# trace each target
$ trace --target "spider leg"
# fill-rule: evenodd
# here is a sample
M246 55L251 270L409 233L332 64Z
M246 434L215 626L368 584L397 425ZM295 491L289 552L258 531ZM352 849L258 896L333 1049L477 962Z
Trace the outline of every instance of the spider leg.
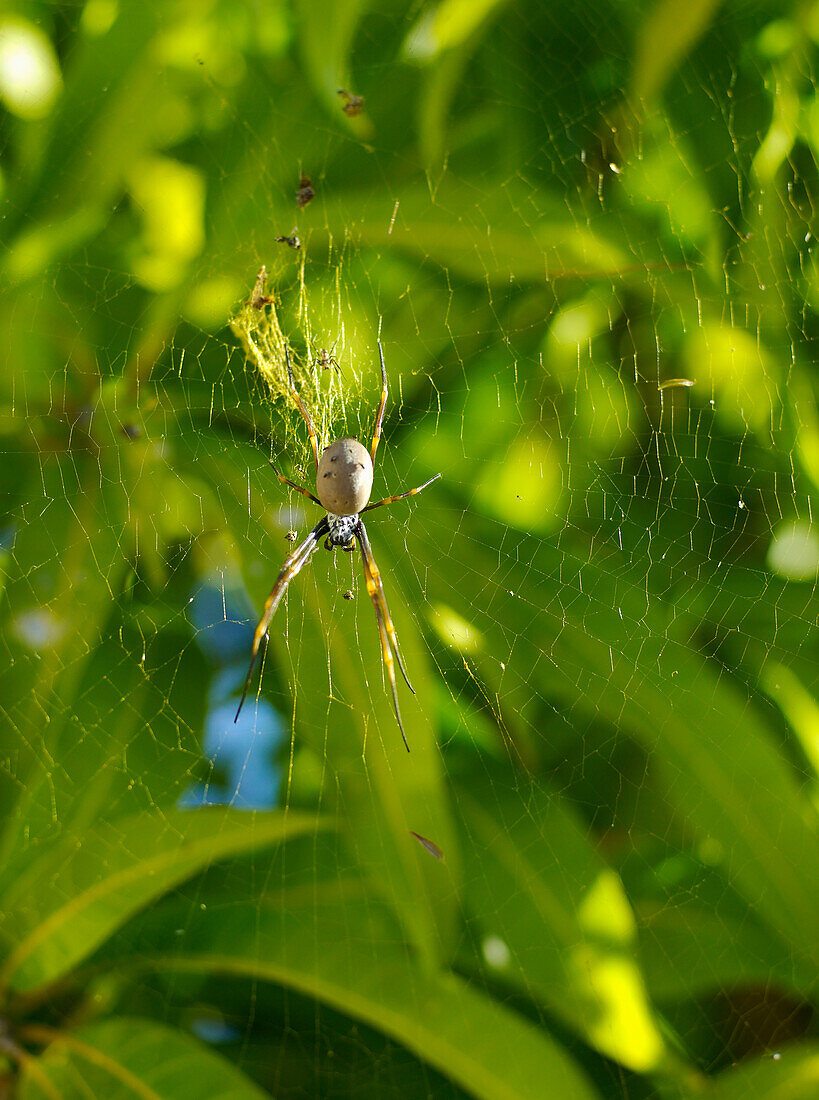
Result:
M389 637L393 647L399 668L408 687L412 693L417 694L409 679L400 650L397 634L393 625L387 604L380 572L377 566L363 521L359 521L357 535L362 550L362 554L366 554L367 561L366 563L375 585L376 593Z
M320 506L320 501L310 492L306 489L298 485L283 475L270 460L270 464L280 481L287 485L292 489L307 497Z
M397 635L387 605L379 571L376 564L363 522L359 521L356 530L356 536L361 551L367 589L374 606L382 651L382 656L390 684L396 717L405 746L409 753L409 747L401 719L394 666L393 649L403 678L414 695L415 691L409 680L400 652Z
M377 502L369 504L361 510L362 513L385 505L388 505L400 500L417 494L429 485L441 477L439 473L420 486L405 492L385 498Z
M275 583L265 603L263 613L259 621L254 634L250 664L245 681L242 696L234 720L237 721L247 695L261 644L268 634L270 623L289 582L299 573L317 547L320 539L329 529L326 516L317 525L302 544L287 557L279 573Z
M287 344L285 344L285 357L288 375L289 385L297 406L307 426L315 460L316 467L317 469L319 464L318 443L318 438L311 418L296 389L289 354L289 350Z
M382 346L379 338L378 344L382 381L382 391L371 446L371 458L374 464L376 452L380 439L382 426L388 394L388 382Z

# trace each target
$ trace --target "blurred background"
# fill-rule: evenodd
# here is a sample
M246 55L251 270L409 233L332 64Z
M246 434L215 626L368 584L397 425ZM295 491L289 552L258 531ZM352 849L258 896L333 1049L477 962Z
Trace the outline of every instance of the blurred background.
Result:
M819 728L817 626L819 425L816 402L819 3L604 2L312 0L35 3L0 5L0 348L0 577L0 1091L3 1096L649 1098L815 1097L819 1092L816 1018ZM398 684L410 754L400 742L359 556L318 551L284 598L239 721L234 722L256 622L283 560L322 512L278 481L268 461L308 488L314 475L306 430L284 387L280 340L289 341L301 390L325 440L349 433L369 443L380 393L379 334L391 385L373 499L443 476L420 495L373 513L368 529L416 696ZM270 305L253 304L262 265Z

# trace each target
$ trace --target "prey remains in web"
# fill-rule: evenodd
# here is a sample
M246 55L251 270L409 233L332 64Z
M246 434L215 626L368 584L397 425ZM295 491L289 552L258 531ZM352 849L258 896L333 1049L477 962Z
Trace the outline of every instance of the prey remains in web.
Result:
M266 641L272 619L288 585L309 560L323 538L324 548L331 551L338 548L352 553L357 543L361 554L366 586L374 606L383 660L391 690L395 714L405 747L409 748L401 717L394 666L396 661L407 686L415 694L401 655L397 634L388 609L380 573L374 558L362 514L417 494L441 476L437 474L422 485L370 504L374 467L388 396L388 379L380 339L378 344L382 381L382 391L369 452L356 438L342 437L322 448L315 427L295 385L287 343L284 350L290 393L307 427L316 467L316 495L288 479L270 462L279 480L323 508L326 514L316 525L302 544L286 558L264 606L264 610L254 634L250 664L235 719L237 721L246 697L262 642Z

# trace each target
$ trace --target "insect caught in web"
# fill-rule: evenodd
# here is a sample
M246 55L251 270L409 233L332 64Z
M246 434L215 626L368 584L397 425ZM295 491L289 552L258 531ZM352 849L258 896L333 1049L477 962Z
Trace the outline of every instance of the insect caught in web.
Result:
M271 621L288 585L308 561L323 538L325 548L352 551L356 542L361 554L367 590L373 602L384 664L390 684L395 714L405 747L409 748L400 713L394 665L396 661L407 686L415 694L404 665L395 629L387 605L380 573L373 555L362 514L417 494L442 475L437 475L416 488L370 503L375 456L379 444L388 395L388 382L382 347L379 340L378 344L382 381L382 391L369 453L356 438L343 437L320 449L316 430L296 388L287 345L284 349L289 385L294 401L307 427L316 465L316 495L288 479L273 466L279 480L325 509L326 513L304 541L286 558L268 597L254 634L250 664L234 721L237 721L248 692L261 644L267 639Z
M297 227L293 227L290 236L284 235L275 237L276 243L282 243L287 245L292 249L297 250L301 248L301 242L298 233Z

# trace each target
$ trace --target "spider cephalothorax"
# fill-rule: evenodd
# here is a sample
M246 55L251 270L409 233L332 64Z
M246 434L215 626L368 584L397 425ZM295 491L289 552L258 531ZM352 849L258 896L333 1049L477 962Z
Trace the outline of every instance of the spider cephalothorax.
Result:
M356 540L361 552L367 590L374 604L384 663L390 683L396 716L405 746L409 749L400 714L394 666L396 660L406 684L414 694L400 654L397 635L387 606L380 574L375 561L361 514L416 494L438 478L440 474L411 490L370 503L375 455L379 443L388 394L388 383L382 348L379 340L378 345L382 379L382 392L369 453L357 439L344 437L332 442L319 453L319 442L312 420L296 390L287 345L284 350L291 394L307 426L317 471L317 496L291 481L273 467L280 480L325 509L326 513L303 543L288 556L265 603L264 611L255 631L250 665L235 720L237 721L247 694L261 643L267 637L271 620L288 584L307 562L323 537L325 549L353 550Z
M329 512L327 517L329 533L324 542L325 549L331 550L337 547L348 551L353 549L353 541L360 518L358 514L344 515L337 515Z

